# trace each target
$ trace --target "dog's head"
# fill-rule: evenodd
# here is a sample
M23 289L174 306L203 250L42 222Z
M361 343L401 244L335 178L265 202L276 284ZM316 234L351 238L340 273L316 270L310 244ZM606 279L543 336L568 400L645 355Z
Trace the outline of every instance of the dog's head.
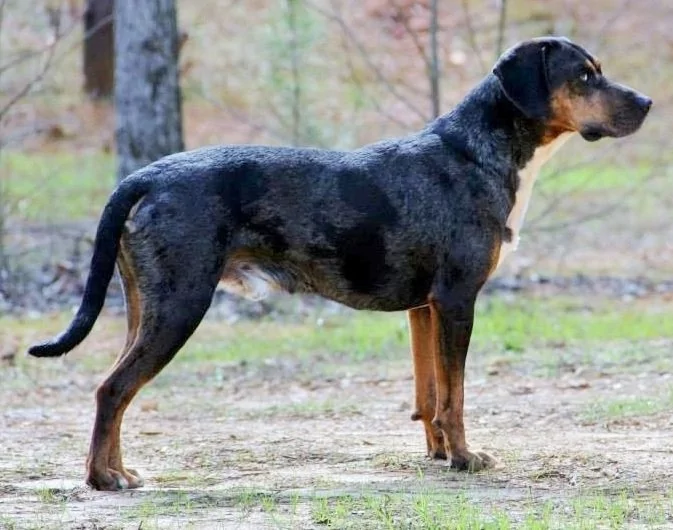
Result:
M492 71L498 79L506 97L527 117L542 121L544 125L543 143L550 141L563 132L579 132L587 141L595 141L603 137L622 137L633 133L640 127L652 104L651 99L627 87L610 81L602 75L601 67L597 60L581 47L564 38L545 37L526 41L515 46L503 54Z

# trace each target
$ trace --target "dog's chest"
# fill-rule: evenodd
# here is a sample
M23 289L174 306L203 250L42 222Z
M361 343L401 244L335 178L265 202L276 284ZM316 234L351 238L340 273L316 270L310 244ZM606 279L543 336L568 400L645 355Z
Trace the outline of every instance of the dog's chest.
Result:
M572 133L564 133L548 144L537 148L532 158L524 168L519 171L519 185L515 197L515 202L507 220L506 225L511 231L511 240L507 242L502 243L499 256L497 268L511 252L514 252L518 247L520 237L520 233L529 204L535 182L542 167L572 135Z

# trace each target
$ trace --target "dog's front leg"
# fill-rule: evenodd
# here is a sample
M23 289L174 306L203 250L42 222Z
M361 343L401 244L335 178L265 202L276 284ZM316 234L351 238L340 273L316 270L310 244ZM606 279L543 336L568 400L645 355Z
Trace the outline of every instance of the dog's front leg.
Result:
M478 288L464 287L451 287L441 285L434 289L430 297L430 311L432 335L435 342L434 355L436 406L432 425L444 433L451 456L451 467L472 472L494 466L495 460L491 456L483 452L470 452L467 447L463 418L464 390L464 377L465 363L473 325L474 309Z
M436 397L435 388L435 382L434 353L435 345L432 334L431 323L431 314L429 306L408 310L408 316L414 372L415 394L415 410L410 418L415 421L422 421L424 426L426 438L428 457L435 459L447 459L447 454L444 437L441 430L431 424L435 414Z

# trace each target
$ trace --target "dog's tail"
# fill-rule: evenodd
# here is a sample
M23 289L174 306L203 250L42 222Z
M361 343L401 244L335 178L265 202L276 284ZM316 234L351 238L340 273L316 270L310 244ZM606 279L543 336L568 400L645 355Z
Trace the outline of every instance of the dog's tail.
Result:
M84 340L91 330L104 304L107 289L113 275L116 259L125 222L132 208L149 190L151 183L149 179L139 175L125 179L112 194L101 216L96 235L90 270L80 307L67 330L52 340L30 347L27 353L36 357L53 357L63 355L71 350Z

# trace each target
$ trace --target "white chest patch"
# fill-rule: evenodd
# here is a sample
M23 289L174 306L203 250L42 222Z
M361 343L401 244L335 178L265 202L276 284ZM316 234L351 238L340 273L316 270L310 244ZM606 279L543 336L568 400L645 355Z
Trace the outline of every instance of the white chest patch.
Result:
M519 186L515 196L515 203L508 217L506 225L511 230L512 238L510 242L504 242L501 246L497 267L499 267L506 257L518 248L520 237L520 231L522 227L532 193L534 184L542 167L558 150L563 145L569 140L573 133L568 132L560 135L547 145L537 148L532 158L524 168L519 173Z

